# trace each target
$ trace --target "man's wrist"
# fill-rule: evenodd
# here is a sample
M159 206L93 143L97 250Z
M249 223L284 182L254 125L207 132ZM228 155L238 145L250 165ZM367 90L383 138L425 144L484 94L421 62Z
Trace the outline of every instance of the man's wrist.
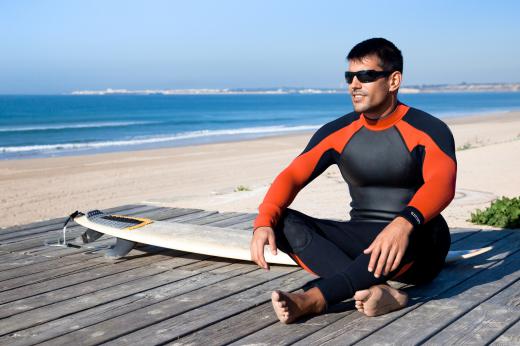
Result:
M400 212L397 216L405 219L415 227L422 225L424 222L424 217L420 211L416 208L411 206L408 206Z
M415 226L411 223L405 218L400 216L397 216L394 220L394 222L400 229L408 234L409 234L413 231L414 227Z
M259 227L255 227L253 230L253 233L259 229L264 229L271 230L274 228L270 226L257 226Z

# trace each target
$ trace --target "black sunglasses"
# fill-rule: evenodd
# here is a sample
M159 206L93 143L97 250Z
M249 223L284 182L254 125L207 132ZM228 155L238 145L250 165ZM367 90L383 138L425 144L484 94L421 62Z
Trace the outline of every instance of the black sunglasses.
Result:
M382 77L386 77L390 75L393 71L386 71L366 70L361 70L363 71L353 72L348 72L350 71L345 72L345 78L348 84L352 83L355 76L361 83L368 83L373 82L378 79Z

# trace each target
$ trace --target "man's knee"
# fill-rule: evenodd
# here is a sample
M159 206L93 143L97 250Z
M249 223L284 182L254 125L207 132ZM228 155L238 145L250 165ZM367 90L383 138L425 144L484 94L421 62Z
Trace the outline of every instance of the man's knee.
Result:
M290 209L287 209L279 222L276 232L277 244L279 239L281 245L283 246L285 240L290 247L290 252L295 253L300 253L311 243L313 234L312 227L306 219L304 214Z

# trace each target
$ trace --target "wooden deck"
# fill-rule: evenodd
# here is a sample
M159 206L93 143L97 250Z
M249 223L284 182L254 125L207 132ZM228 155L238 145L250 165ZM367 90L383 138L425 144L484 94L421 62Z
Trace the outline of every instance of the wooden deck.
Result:
M477 344L520 345L520 232L511 230L478 230L452 229L452 249L466 249L493 245L494 249L485 255L446 266L437 279L427 286L406 288L412 300L407 308L380 317L368 318L356 311L351 300L337 306L330 313L287 326L278 322L270 306L270 292L274 289L297 290L314 278L296 267L274 266L267 272L250 263L215 258L172 251L149 246L136 248L124 259L115 262L104 259L102 253L86 248L77 249L44 246L44 241L56 241L65 218L0 229L0 345L26 345L40 343L51 345L99 344L104 343L115 345L183 344L295 344L299 345L396 344ZM190 209L173 209L142 205L128 205L107 210L130 215L140 215L159 220L169 220L250 230L254 214L224 213ZM88 247L106 247L115 241L105 236ZM85 229L74 224L68 231L71 239L81 234Z

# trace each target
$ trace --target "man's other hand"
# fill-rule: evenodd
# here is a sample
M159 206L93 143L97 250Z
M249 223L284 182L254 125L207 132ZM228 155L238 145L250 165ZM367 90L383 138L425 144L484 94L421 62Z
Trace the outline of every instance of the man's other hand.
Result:
M379 278L382 272L385 275L397 269L403 257L409 242L409 236L413 229L413 225L408 221L401 217L397 217L383 229L367 249L363 250L365 254L371 254L368 269L369 272L374 271L374 277Z
M256 263L262 268L269 270L269 266L265 260L264 255L264 246L269 243L271 254L276 255L277 251L274 230L270 227L259 227L254 231L253 236L250 247L251 255L252 260Z

